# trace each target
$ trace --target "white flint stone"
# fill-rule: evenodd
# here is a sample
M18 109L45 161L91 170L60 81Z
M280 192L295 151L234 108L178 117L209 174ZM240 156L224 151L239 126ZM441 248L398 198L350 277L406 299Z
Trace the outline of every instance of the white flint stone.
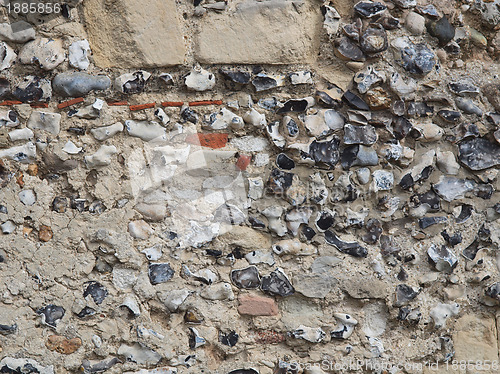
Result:
M0 225L0 230L1 230L3 234L9 234L15 231L16 227L15 223L13 221L9 220Z
M162 356L156 352L148 348L137 343L132 346L130 346L123 344L119 347L118 351L118 355L125 356L127 360L134 362L140 365L155 365L161 360Z
M263 196L264 190L264 183L261 177L255 177L251 178L248 178L248 197L254 200L258 200L259 199Z
M29 142L23 145L0 150L0 158L8 158L16 161L27 162L36 158L36 148L35 143Z
M28 128L23 128L21 129L17 129L9 132L8 135L11 141L16 142L14 141L25 140L32 140L34 136L34 135L33 131Z
M89 66L89 61L88 57L91 53L89 42L86 40L79 40L81 41L76 41L72 43L69 47L69 61L70 65L78 69L83 70L87 70Z
M278 148L282 148L286 145L286 141L284 137L280 134L279 129L280 125L279 121L276 121L266 126L267 133L273 142Z
M291 334L294 338L301 339L314 343L318 343L322 341L326 337L326 333L320 328L316 328L300 325L297 329L291 332Z
M439 169L444 173L451 175L457 175L460 169L460 164L456 160L454 153L450 151L442 151L438 150L436 154L437 158L437 165Z
M61 116L59 113L55 113L38 111L33 111L27 123L27 127L33 129L37 129L41 130L46 131L54 135L58 135L60 131L60 126Z
M176 290L166 291L158 293L158 297L161 302L168 308L170 312L176 312L179 308L193 291L186 289L174 289Z
M96 140L102 141L106 140L110 138L116 134L123 131L124 127L122 123L121 122L117 122L117 123L111 125L95 128L90 130L91 134L93 135Z
M0 128L4 126L9 127L9 128L16 127L20 124L19 119L19 117L15 111L11 110L6 110L8 111L0 111Z
M150 122L146 121L142 121L138 122L131 120L125 121L125 126L129 135L140 138L144 141L161 140L166 140L166 129L156 122L152 121Z
M1 41L0 46L0 54L1 58L0 65L0 70L2 70L6 69L10 67L17 57L16 53L14 51L7 43Z
M185 85L190 89L197 91L202 91L211 90L215 85L215 75L204 69L200 68L199 69L195 69L188 74L185 78Z
M75 116L80 118L89 119L93 119L98 118L102 109L104 105L104 101L100 99L96 99L96 101L92 104L79 109L75 112L69 115L69 117Z
M308 245L305 243L303 243L296 239L286 239L288 240L283 240L275 243L272 247L273 251L279 256L284 255L292 255L303 256L312 255L317 253L317 249L313 246Z
M24 190L20 191L18 195L21 202L25 205L30 206L34 205L37 199L36 198L34 191L30 189L26 190Z
M300 225L308 223L310 216L311 218L312 210L307 208L299 209L295 208L287 213L286 216L287 226L291 233L295 236L297 236Z
M110 165L112 160L111 161L112 156L118 153L118 152L115 146L102 145L97 151L97 152L90 156L85 156L85 162L88 168L101 167Z
M64 146L62 150L67 153L70 154L77 154L81 153L83 149L82 147L77 147L70 139Z
M128 308L136 317L140 315L141 313L140 308L135 296L131 295L127 295L124 300L120 305L120 306L124 306Z
M337 319L337 324L336 329L331 331L332 337L334 336L343 339L347 339L353 334L354 328L358 323L358 321L348 314L342 313L334 313L334 317Z
M216 116L214 121L210 123L207 127L214 130L219 130L226 129L229 127L233 129L240 129L244 127L243 119L234 113L223 107L220 112Z
M273 258L272 252L264 252L257 250L249 253L245 255L245 259L247 260L249 264L253 265L254 264L264 263L272 267L275 263L274 256Z
M150 261L155 261L159 260L162 256L162 249L160 244L159 244L154 245L154 246L143 249L145 250L140 251L145 254L146 258Z
M200 294L201 297L208 300L234 300L234 294L231 287L230 283L217 283L209 286L203 289Z
M308 71L298 71L300 72L295 72L290 74L290 78L291 82L293 85L304 84L313 84L312 74Z
M19 22L7 23L0 23L0 40L3 40L16 43L24 43L30 40L35 39L36 34L34 29L31 24L25 21L17 21Z
M332 109L325 110L319 110L316 114L304 116L304 125L307 130L311 136L318 137L326 136L333 131L341 129L344 127L344 120L340 114L336 111Z
M445 326L447 319L451 316L457 316L460 309L460 306L456 303L446 304L442 303L438 303L434 308L432 308L429 314L431 318L432 318L434 322L434 326L438 329Z
M36 361L32 359L26 358L20 358L4 357L0 362L0 366L3 370L7 367L8 372L16 372L20 368L24 368L29 367L28 371L29 370L41 374L54 374L54 370L53 365L46 366L42 366Z
M262 211L262 213L268 220L268 225L269 229L276 233L276 235L280 236L285 236L287 232L286 226L281 219L283 212L283 208L280 206L271 206Z
M154 113L156 118L164 125L168 124L170 120L169 116L167 115L163 109L159 108L157 108Z
M65 55L63 47L63 43L61 39L38 38L36 40L29 42L22 47L19 53L19 61L23 64L38 64L43 70L52 70L62 63L65 59Z
M114 82L114 86L117 91L124 93L126 93L125 89L127 88L126 85L127 82L142 78L145 82L146 81L152 76L149 72L142 70L140 70L133 73L129 73L123 74L116 78Z
M267 124L266 118L265 114L261 113L259 113L256 109L252 108L244 114L243 117L244 122L252 125L256 127L261 128L265 127Z

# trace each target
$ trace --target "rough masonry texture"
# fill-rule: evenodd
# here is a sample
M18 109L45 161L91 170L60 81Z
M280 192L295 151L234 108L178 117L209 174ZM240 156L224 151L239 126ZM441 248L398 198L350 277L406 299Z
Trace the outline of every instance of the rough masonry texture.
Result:
M33 14L19 13L2 1L0 27L0 373L275 374L372 373L376 374L499 373L500 239L500 0L419 0L367 1L341 0L193 0L73 0L48 9L45 3Z

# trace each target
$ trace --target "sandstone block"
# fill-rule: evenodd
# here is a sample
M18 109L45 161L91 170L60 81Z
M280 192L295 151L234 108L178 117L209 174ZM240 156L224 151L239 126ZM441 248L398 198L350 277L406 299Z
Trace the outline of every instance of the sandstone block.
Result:
M321 26L321 16L319 8L316 4L302 1L288 1L273 0L263 2L245 1L237 5L233 12L215 13L208 14L201 20L199 33L195 42L195 56L198 61L206 63L246 63L255 64L262 63L273 64L304 63L314 61L319 47L319 34Z
M185 47L176 10L176 4L174 0L155 1L144 2L139 0L108 1L104 0L89 0L84 2L84 13L90 45L96 65L102 68L114 67L127 68L139 67L144 68L176 65L184 62Z
M497 334L495 318L490 315L477 315L469 314L458 319L455 325L453 336L453 340L455 351L455 360L460 361L485 362L486 360L498 362L498 353Z

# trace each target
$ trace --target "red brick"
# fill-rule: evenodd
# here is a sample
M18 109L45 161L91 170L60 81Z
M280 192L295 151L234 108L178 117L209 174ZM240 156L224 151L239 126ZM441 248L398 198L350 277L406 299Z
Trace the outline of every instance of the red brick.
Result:
M237 168L242 171L246 170L251 161L251 159L252 157L248 155L240 155L236 163Z
M238 312L241 314L255 316L273 316L278 314L278 307L274 299L266 297L250 294L239 295L238 302L239 300Z
M216 149L225 147L228 141L228 134L218 133L213 133L203 134L199 133L197 134L189 134L186 138L186 142L193 144L211 148Z

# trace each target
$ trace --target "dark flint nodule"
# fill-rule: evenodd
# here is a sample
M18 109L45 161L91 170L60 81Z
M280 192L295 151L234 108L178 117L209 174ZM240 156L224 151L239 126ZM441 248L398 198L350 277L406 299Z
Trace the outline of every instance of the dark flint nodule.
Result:
M9 325L0 324L0 334L3 335L7 335L14 334L17 330L17 324Z
M357 125L346 124L344 127L344 143L349 145L356 144L371 145L375 143L377 139L377 134L374 127L370 125L363 126Z
M103 202L99 200L95 200L90 204L88 209L89 211L89 213L99 215L101 214L107 209Z
M175 272L168 263L157 263L149 265L148 273L151 284L154 285L166 282L172 278Z
M432 244L429 248L427 252L429 259L434 265L437 270L443 272L447 273L451 273L458 263L458 260L454 253L445 246L439 246Z
M267 276L262 277L261 286L261 290L272 295L285 296L289 296L295 293L295 289L294 288L284 273L280 269L276 269Z
M219 335L219 340L221 343L230 347L232 347L236 345L238 341L239 337L239 335L234 331L232 331L224 335L222 332Z
M396 277L399 281L406 281L408 279L408 275L406 271L405 271L403 267L401 267L399 272Z
M473 261L475 258L480 248L479 247L480 241L476 238L473 242L462 251L462 255L467 259Z
M395 296L396 299L394 305L399 307L402 306L409 304L411 300L415 299L415 298L418 294L413 288L405 284L401 284L396 287Z
M249 222L252 226L254 228L258 229L262 229L266 227L265 223L261 220L255 217L249 216L248 218Z
M384 12L387 8L386 6L379 2L365 1L359 1L354 7L355 12L356 12L361 16L365 18L371 18L375 16L379 15Z
M75 127L69 127L67 130L67 131L76 135L85 135L86 129L83 127L79 127L73 126Z
M307 226L303 226L302 230L302 234L306 239L308 241L312 240L312 239L316 234L316 232L311 227Z
M434 67L436 63L435 59L435 55L429 47L423 43L413 44L401 50L401 54L402 62L404 69L413 74L421 75L425 75L429 73Z
M97 313L96 312L93 308L86 306L77 314L76 314L78 318L82 319L93 315Z
M248 84L250 81L251 77L251 73L250 73L246 71L235 70L221 69L220 71L221 73L225 78L230 80L235 83L242 84Z
M246 289L255 289L259 287L261 281L260 276L258 270L256 266L249 266L249 267L242 269L235 270L231 271L230 277L233 284L239 288Z
M278 86L278 82L273 78L268 76L262 75L258 75L252 79L252 84L255 88L257 92L266 90L277 87Z
M492 298L498 301L500 301L500 282L498 282L491 285L486 288L485 293L488 297Z
M55 328L58 320L62 319L65 314L65 310L63 307L54 305L55 304L51 304L37 310L36 313L42 316L42 323L46 323L45 324Z
M366 224L365 228L366 228L367 232L362 238L364 242L371 244L375 244L379 239L382 233L382 225L380 221L379 220L374 218L370 218Z
M198 114L194 111L188 107L185 107L181 112L181 119L185 122L190 122L194 124L196 124L198 120Z
M500 165L500 145L491 142L484 138L474 138L462 141L459 145L459 160L465 165L474 171L486 169L495 166Z
M288 136L293 137L297 136L299 132L299 129L297 124L295 120L294 119L290 119L285 125L285 129L288 135Z
M412 117L427 117L432 114L433 114L434 110L434 108L426 103L424 102L415 102L413 101L409 103L408 108L408 115Z
M324 107L331 108L337 108L339 107L341 103L339 99L334 98L327 93L327 92L319 90L315 92L315 97L317 101L318 104ZM342 94L342 90L336 86L334 85L330 85L332 86L327 89L332 90L336 90L339 98Z
M85 298L89 295L93 298L94 302L98 305L102 303L106 297L107 297L108 293L107 289L101 284L98 282L92 281L87 283L87 287L85 289L83 293L83 297Z
M360 62L364 62L366 59L366 57L361 49L352 41L346 37L342 37L337 44L337 52L343 60L350 60Z
M267 185L270 191L275 194L280 194L287 190L292 184L293 176L295 174L282 171L278 169L272 169Z
M402 117L396 117L393 121L392 123L393 127L393 133L396 139L400 140L406 137L410 132L413 127L412 123L406 118L401 116Z
M425 229L433 225L447 222L447 217L443 216L438 216L440 217L424 217L419 219L419 226L421 229Z
M338 162L340 157L339 148L340 140L333 136L332 140L320 142L314 140L309 147L309 156L317 163L322 163L327 165L333 168Z
M34 77L30 83L23 88L16 87L12 93L15 98L24 103L29 103L36 102L40 101L43 95L43 91L40 82L40 78ZM4 83L1 80L0 83Z
M6 97L10 94L10 83L6 78L0 77L0 100L5 98Z
M360 110L369 111L369 107L364 100L352 92L348 90L349 91L346 91L342 97L343 100L350 106L356 109Z
M68 199L65 197L55 197L52 203L52 210L59 213L63 213L65 212L67 207L68 207Z
M357 42L359 42L360 34L361 36L362 27L362 23L361 19L357 18L353 23L344 25L341 30L351 39Z
M475 187L474 192L475 195L485 200L489 200L492 196L495 190L493 186L490 184L480 184Z
M287 170L292 170L294 167L295 169L295 162L289 157L285 154L283 153L281 153L277 156L276 163L280 169Z
M412 196L411 200L416 205L414 206L419 206L422 204L427 204L431 210L436 211L440 210L440 199L438 195L432 190L430 190L426 192L425 193Z
M368 251L363 247L356 242L345 242L338 238L334 232L327 230L325 233L325 241L329 244L334 246L341 252L350 255L354 257L367 257Z
M328 212L321 212L321 216L317 219L316 224L318 228L322 231L325 231L331 227L334 223L334 217Z
M287 100L284 104L283 107L279 108L276 113L281 114L289 112L302 112L306 110L309 104L308 100L304 99L289 99L291 100Z
M461 243L462 241L462 235L458 232L452 235L449 235L445 229L442 233L441 231L441 236L445 239L447 243L451 245L453 247Z
M429 22L426 26L427 30L431 36L436 37L439 41L439 45L443 46L449 43L455 36L455 29L444 15L440 20L434 21Z
M85 209L85 207L86 199L73 197L70 200L70 205L71 209L75 209L79 211L79 212L83 212Z
M139 93L143 91L146 83L146 80L145 80L142 72L138 71L133 73L134 77L134 79L127 81L123 84L122 89L124 93L129 94Z
M445 121L451 123L455 123L460 119L461 115L461 113L457 111L449 110L441 110L436 114Z
M480 91L478 87L470 83L456 81L458 82L450 82L449 85L450 91L451 91L456 94L462 96L468 94L479 94Z

